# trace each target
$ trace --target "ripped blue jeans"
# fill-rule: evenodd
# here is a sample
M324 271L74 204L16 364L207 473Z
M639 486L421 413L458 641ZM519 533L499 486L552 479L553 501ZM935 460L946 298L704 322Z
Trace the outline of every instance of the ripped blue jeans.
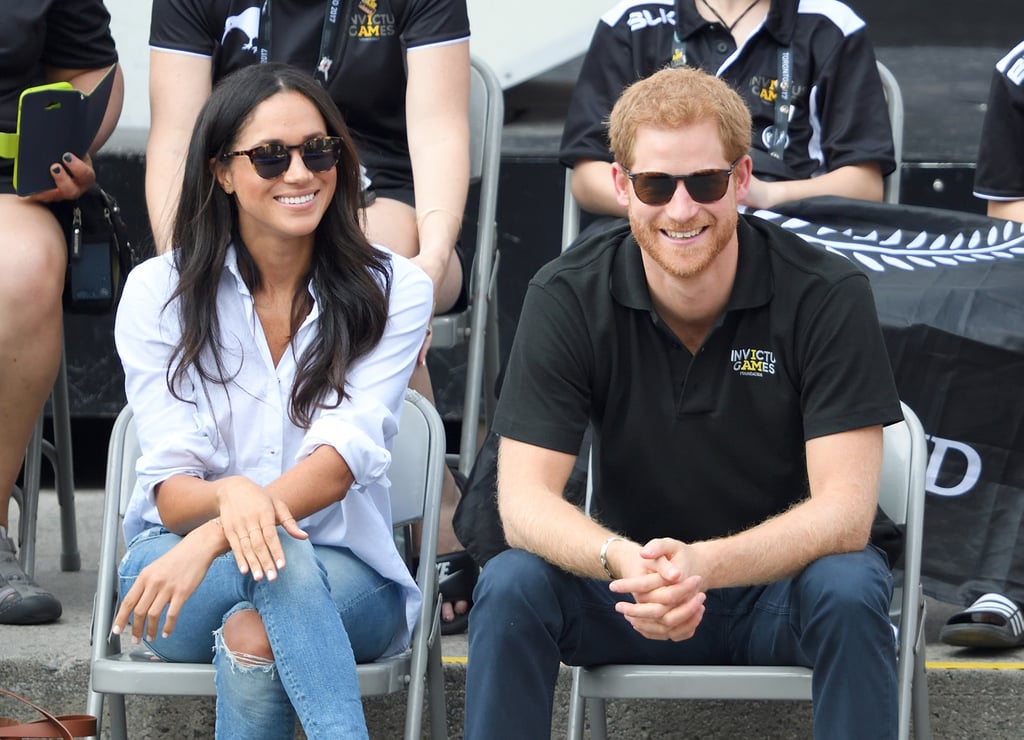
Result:
M276 740L294 736L297 716L309 738L368 737L354 665L379 658L405 620L401 587L378 574L344 548L311 545L308 541L293 539L278 528L287 564L275 581L254 581L250 575L241 575L231 552L217 558L183 607L172 635L145 643L154 654L169 662L214 662L217 688L216 737ZM261 617L275 658L269 661L226 650L220 631L228 615L251 608ZM126 594L143 568L178 544L182 537L156 526L135 536L120 564L120 594Z

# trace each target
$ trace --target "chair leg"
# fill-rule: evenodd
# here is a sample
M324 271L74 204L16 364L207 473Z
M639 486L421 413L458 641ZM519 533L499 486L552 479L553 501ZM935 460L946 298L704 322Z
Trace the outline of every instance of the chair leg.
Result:
M35 552L35 539L40 489L41 463L43 444L42 435L44 415L40 414L36 421L27 447L23 470L23 479L19 497L21 506L19 524L19 555L22 568L30 578L34 578Z
M590 718L591 736L592 740L607 740L607 707L605 699L601 698L592 698L588 700L590 705Z
M103 718L104 696L102 693L95 692L91 690L91 682L88 696L86 713L97 718L97 731L94 737L98 738L102 737L102 726Z
M113 740L128 740L127 724L125 700L125 696L121 694L109 694L107 700L108 711L110 730L109 737Z
M78 572L81 567L81 559L77 539L77 525L74 498L74 485L70 401L67 376L66 354L62 351L58 375L51 397L51 404L54 434L54 445L44 445L44 451L52 453L50 460L55 476L55 486L60 507L61 535L62 548L60 562L62 571Z
M927 675L925 661L926 654L924 625L926 614L926 604L922 593L919 621L918 639L914 653L914 672L912 686L912 708L913 734L916 740L931 740L929 699Z
M428 683L428 696L431 732L431 740L447 740L448 736L447 714L445 693L444 672L443 667L440 634L432 642L429 649L427 673Z
M568 740L582 740L583 736L586 711L586 700L580 693L579 688L581 668L573 666L572 673L572 681L568 714L568 723L567 736Z
M23 469L22 488L14 495L20 506L19 533L19 551L22 568L29 577L34 577L38 512L41 483L41 464L44 456L53 468L60 512L62 550L60 559L62 571L79 571L82 564L77 541L77 527L74 500L69 393L67 379L66 357L62 351L58 374L51 396L51 404L54 432L54 444L43 439L43 424L45 412L41 412L37 419L27 447Z

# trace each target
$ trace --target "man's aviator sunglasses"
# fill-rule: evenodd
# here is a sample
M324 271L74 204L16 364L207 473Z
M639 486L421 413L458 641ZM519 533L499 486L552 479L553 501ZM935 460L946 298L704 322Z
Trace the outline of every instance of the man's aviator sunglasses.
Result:
M311 172L325 172L334 167L339 161L342 141L340 137L325 136L312 138L300 144L290 146L275 142L266 144L247 150L228 152L221 156L222 162L237 156L247 156L256 172L262 179L273 179L279 177L287 171L290 165L292 150L300 150L303 163Z
M703 171L686 175L675 175L659 172L645 172L633 173L623 166L623 171L633 184L634 191L638 199L645 204L656 206L665 205L671 201L677 188L677 183L682 182L691 199L697 203L708 204L720 200L726 193L730 178L739 158L727 169Z

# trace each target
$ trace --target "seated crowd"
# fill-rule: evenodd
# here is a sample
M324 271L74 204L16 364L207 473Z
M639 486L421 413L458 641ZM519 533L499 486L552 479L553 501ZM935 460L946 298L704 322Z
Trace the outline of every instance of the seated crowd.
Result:
M507 548L479 570L451 530L460 487L448 470L439 541L445 633L469 631L465 737L549 737L559 662L812 666L816 737L895 737L898 711L890 562L872 538L885 427L903 418L868 279L857 266L747 212L824 194L878 201L896 162L881 81L865 23L844 3L788 0L638 0L619 3L599 20L572 96L559 152L578 203L599 220L530 281L492 425L497 442L496 503ZM153 0L146 196L156 254L129 274L115 320L115 338L140 439L139 481L126 514L115 633L125 632L165 661L212 662L217 670L217 737L292 737L297 719L309 738L367 736L354 665L406 649L420 597L390 532L387 468L406 387L431 395L426 366L432 316L465 306L466 275L459 240L469 181L469 19L465 0L392 0L397 31L379 44L352 44L325 0L272 16L263 0ZM26 195L15 188L13 163L0 160L2 359L0 405L8 419L0 446L0 624L41 624L61 617L60 600L23 572L7 512L30 432L48 396L59 363L66 246L56 202L74 200L96 181L91 157L115 129L123 99L122 76L103 0L49 0L30 12L0 11L20 43L0 52L8 70L0 99L0 131L16 133L18 95L32 86L64 80L86 92L115 64L115 88L89 151L51 164L52 189ZM996 65L974 189L993 217L1024 221L1024 42ZM951 644L998 647L978 625L1016 613L1016 603L988 593L949 622L942 638ZM562 496L586 434L592 434L592 497L588 514ZM739 352L757 360L739 370L731 361ZM639 23L656 6L667 22Z

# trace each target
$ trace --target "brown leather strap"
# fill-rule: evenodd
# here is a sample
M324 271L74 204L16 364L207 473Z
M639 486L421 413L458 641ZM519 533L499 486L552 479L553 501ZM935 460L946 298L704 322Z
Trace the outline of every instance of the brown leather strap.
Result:
M59 738L65 740L96 735L97 718L90 715L64 715L56 716L41 707L10 691L0 689L0 694L8 696L30 707L43 715L44 719L21 724L6 724L11 720L0 720L0 738Z

